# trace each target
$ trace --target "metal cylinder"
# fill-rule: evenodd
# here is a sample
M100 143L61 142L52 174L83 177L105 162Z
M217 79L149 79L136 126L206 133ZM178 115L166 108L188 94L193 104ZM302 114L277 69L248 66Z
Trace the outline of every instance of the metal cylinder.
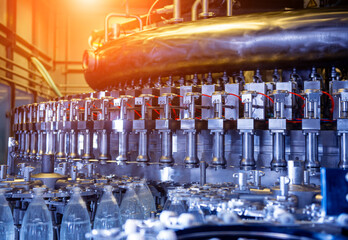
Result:
M27 158L29 157L30 151L30 147L31 143L30 138L31 140L30 136L31 136L30 132L27 131L25 134L25 144L24 157Z
M108 153L108 137L109 139L107 131L105 129L101 131L99 135L100 137L99 145L100 153L98 157L99 160L108 160L110 159L110 155Z
M92 178L94 173L94 164L88 164L86 165L87 171L86 175L87 177L88 178Z
M126 131L123 131L118 133L119 143L119 153L117 157L116 158L117 161L126 161L128 160L127 153L127 141L128 135Z
M255 170L253 171L252 171L254 182L254 186L259 187L261 187L261 178L266 174L263 171Z
M273 137L273 158L271 163L271 167L272 169L277 168L282 168L286 167L287 163L285 159L285 137L283 133L281 132L274 132L272 133Z
M348 169L348 133L346 132L342 132L340 138L340 157L339 168L346 169Z
M36 132L32 131L31 133L31 137L30 152L29 156L30 158L34 158L36 157L37 149L37 136Z
M202 187L205 183L206 185L206 173L207 163L204 161L200 161L200 184Z
M42 158L41 171L43 173L53 173L54 171L54 154L44 154Z
M184 160L184 163L188 166L192 166L198 164L197 152L196 143L196 134L195 130L191 130L186 132L186 156Z
M93 136L90 131L91 130L86 129L84 133L84 141L83 145L84 147L83 151L84 151L83 155L80 157L85 160L92 159L93 157L93 151L92 153L93 147L93 142L92 140Z
M23 132L20 132L19 138L20 142L19 143L20 145L19 156L22 157L24 156L25 150L26 145L25 140L26 133L22 131Z
M147 130L140 130L142 131L138 131L139 137L138 155L136 159L136 161L141 162L147 162L149 161L148 150L148 139Z
M226 160L224 154L224 138L223 131L216 131L214 132L213 133L213 155L212 164L216 166L225 166L226 164Z
M254 136L252 132L243 132L242 135L242 159L240 163L240 167L244 169L247 168L247 169L251 169L255 168L256 163L254 159Z
M304 181L304 165L303 161L297 160L289 160L288 163L288 178L290 179L290 183L296 185L303 185Z
M202 13L201 15L205 17L207 17L209 13L209 0L202 0Z
M307 132L305 136L306 143L305 144L305 152L306 150L305 157L305 164L306 168L319 168L320 166L320 164L318 160L318 144L317 133L315 132Z
M66 145L65 144L66 140L66 136L65 132L60 130L57 135L58 140L58 144L57 148L58 147L56 155L56 158L65 158L66 156L65 149Z
M85 76L88 83L93 89L105 89L115 87L120 83L132 79L161 76L179 75L181 76L194 73L222 72L229 68L229 71L249 70L261 65L264 69L296 67L303 67L316 65L332 66L333 60L343 66L347 63L347 47L348 39L346 35L348 28L348 10L335 10L322 8L297 11L281 11L273 14L265 13L258 13L249 15L221 18L214 18L203 21L186 22L175 26L171 25L155 29L151 32L145 31L108 42L97 52L85 58ZM341 24L337 24L336 19L341 19ZM274 39L277 39L277 45L274 44ZM180 31L180 38L177 37Z
M290 181L288 177L284 176L280 176L279 185L280 183L280 192L281 196L288 196L289 186Z
M72 181L76 181L78 173L77 168L76 166L71 166L70 175Z
M0 179L3 180L7 178L7 165L0 165Z
M70 135L70 147L69 156L67 156L71 159L76 159L78 157L77 148L77 133L73 130L71 130Z
M173 12L173 16L174 20L182 18L181 17L181 0L174 0L173 4L174 6Z
M161 156L159 162L162 163L167 164L171 164L174 162L172 156L172 137L171 130L162 130L161 132L160 130L161 138Z
M38 158L42 156L43 155L44 141L43 142L44 133L42 131L38 131L38 144L37 148L38 148L37 152L37 156Z
M234 174L233 173L233 177L237 178L238 180L238 186L239 190L246 190L247 188L248 173L244 172L239 172Z
M227 0L227 16L232 16L233 6L233 0Z
M53 131L47 131L46 134L46 147L45 154L49 155L54 154L54 145L55 141L54 140L54 136Z

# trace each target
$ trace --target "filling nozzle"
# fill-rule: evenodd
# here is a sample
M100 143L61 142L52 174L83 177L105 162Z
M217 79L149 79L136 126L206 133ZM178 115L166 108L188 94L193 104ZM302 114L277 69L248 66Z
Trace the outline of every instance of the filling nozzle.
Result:
M156 121L156 128L159 132L161 135L161 156L159 160L160 163L167 164L172 164L174 161L172 157L172 136L173 124L171 124L172 119L171 118L170 106L171 102L174 98L177 95L173 93L163 93L158 99L158 104L162 106L163 106L163 115L161 119L157 120Z
M116 157L116 161L121 162L127 161L128 159L127 151L128 147L128 133L127 124L129 123L127 120L127 104L128 100L133 98L133 96L129 95L122 95L118 98L114 99L114 105L120 109L119 111L118 120L115 120L116 123L120 123L121 124L116 124L114 131L114 132L118 134L119 143L118 147L119 153L118 151L118 156Z
M337 131L338 135L340 138L340 161L338 165L340 169L348 169L348 133L347 129L348 121L348 89L339 89L337 93L335 94L339 96L338 114L339 118L337 121Z
M322 93L319 89L306 89L303 94L305 98L304 118L302 121L302 127L306 142L305 146L305 150L306 168L313 170L318 171L320 166L318 152L318 137L320 130L320 97Z
M147 162L149 161L148 150L148 128L150 129L148 123L147 125L147 121L152 121L147 119L147 104L148 106L150 100L154 97L154 95L148 94L141 94L140 96L135 98L135 105L140 105L141 107L141 118L138 120L133 121L133 128L138 135L139 133L139 142L138 155L136 159L139 162Z

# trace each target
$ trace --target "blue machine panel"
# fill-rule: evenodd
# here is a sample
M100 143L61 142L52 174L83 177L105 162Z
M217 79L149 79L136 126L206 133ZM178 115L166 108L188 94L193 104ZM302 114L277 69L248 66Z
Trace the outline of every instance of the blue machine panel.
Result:
M348 177L346 177L348 170L337 169L327 168L321 168L321 181L322 203L322 207L326 214L327 215L338 215L342 213L348 213L348 203L347 199L348 191Z

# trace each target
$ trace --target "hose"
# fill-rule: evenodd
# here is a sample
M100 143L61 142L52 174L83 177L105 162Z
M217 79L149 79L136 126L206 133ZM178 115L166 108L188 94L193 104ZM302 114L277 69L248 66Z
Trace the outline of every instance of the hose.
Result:
M30 59L36 68L40 73L44 79L55 93L58 97L62 97L62 95L60 91L57 87L55 83L52 79L50 75L40 61L35 57L31 57Z

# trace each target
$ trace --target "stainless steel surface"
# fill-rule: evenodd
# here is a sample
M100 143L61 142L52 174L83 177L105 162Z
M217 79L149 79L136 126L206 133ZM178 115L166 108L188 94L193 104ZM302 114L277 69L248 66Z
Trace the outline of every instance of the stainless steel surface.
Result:
M346 62L347 48L347 14L346 10L318 9L311 10L278 12L210 19L168 26L135 34L112 41L95 51L98 61L92 66L86 67L85 72L86 80L93 89L104 89L118 87L119 82L124 82L128 79L146 79L150 76L154 78L158 76L172 76L198 73L231 71L248 70L255 69L259 67L273 69L275 65L279 68L303 67L317 65L343 66ZM84 60L92 64L93 60Z

